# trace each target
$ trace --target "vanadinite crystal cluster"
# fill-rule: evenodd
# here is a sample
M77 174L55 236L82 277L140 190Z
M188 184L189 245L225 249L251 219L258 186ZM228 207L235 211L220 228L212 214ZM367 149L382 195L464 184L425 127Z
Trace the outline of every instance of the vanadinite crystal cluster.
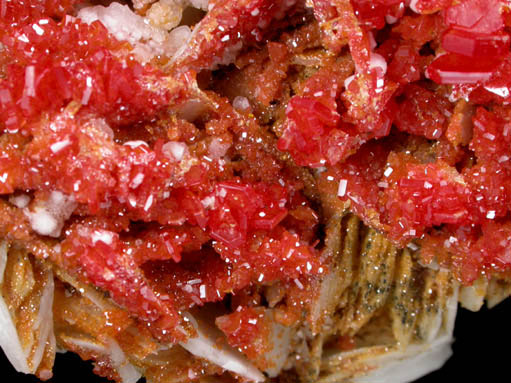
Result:
M198 331L191 314L215 312L217 330L231 346L271 376L276 357L266 358L276 326L291 328L308 321L324 275L329 272L331 254L325 250L327 223L332 217L352 213L399 248L419 249L420 264L441 265L467 286L479 278L505 275L511 268L511 57L510 45L511 4L498 0L343 0L325 1L213 0L209 1L143 0L128 2L61 0L0 0L0 236L13 247L27 250L35 262L51 265L57 278L54 315L63 318L59 326L103 327L85 321L85 313L97 310L78 302L74 312L57 306L83 287L108 300L104 335L127 348L137 332L152 340L137 351L145 356L180 342L188 351ZM98 356L99 351L57 336L58 342L96 362L96 373L122 381L122 371ZM186 368L191 381L208 369L201 365ZM44 380L52 376L44 365L36 371Z
M509 4L499 1L418 1L410 1L411 14L400 1L353 2L352 9L357 18L347 37L356 70L331 98L329 112L337 116L334 132L344 132L342 141L303 148L321 156L320 164L311 162L303 165L327 167L320 177L325 188L338 194L366 223L382 230L393 240L404 245L415 239L422 245L422 255L426 263L435 259L453 271L462 282L470 284L481 274L507 271L510 265L509 248L509 211L510 205L508 125L509 121L509 39ZM297 134L308 125L295 117L294 105L289 103L284 138ZM330 38L331 16L324 16L322 32ZM298 139L294 139L288 149L299 157L304 150L298 149ZM316 136L326 136L327 124L318 122ZM339 30L348 29L343 16Z

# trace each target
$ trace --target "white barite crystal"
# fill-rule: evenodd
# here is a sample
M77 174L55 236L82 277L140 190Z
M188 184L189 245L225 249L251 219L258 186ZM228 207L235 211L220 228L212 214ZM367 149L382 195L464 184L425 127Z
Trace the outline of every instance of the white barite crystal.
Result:
M486 296L489 281L486 277L482 277L473 282L473 284L469 286L464 286L460 287L459 300L462 307L471 311L476 312L480 310L484 303L484 300Z
M187 145L183 142L173 141L169 141L163 145L162 150L166 157L179 163L188 152L188 150Z
M32 229L39 234L56 238L60 236L63 227L66 220L71 216L77 205L73 197L67 196L58 191L51 191L49 198L45 201L36 201L35 206L25 207L24 212L29 219Z
M185 44L186 44L191 33L189 27L185 26L178 27L170 32L152 25L148 19L136 14L127 6L114 2L107 7L101 6L94 6L82 8L78 13L78 17L84 22L89 24L98 20L106 27L111 34L119 40L129 42L134 48L134 53L141 62L147 62L159 55L164 56L171 57Z
M142 376L140 372L128 361L125 354L117 342L112 338L108 338L108 356L111 361L113 366L117 371L122 380L123 383L136 383Z
M349 181L345 179L341 179L339 183L338 190L338 197L344 197L346 193L348 182Z
M37 370L42 359L47 344L55 344L55 338L53 330L53 312L52 307L53 303L54 291L53 273L49 270L47 277L39 302L39 307L34 306L34 310L37 310L37 315L31 326L30 330L33 334L32 343L30 343L24 348L19 338L15 322L8 307L0 292L0 346L13 367L19 372L30 374L34 374ZM5 268L7 263L8 249L8 244L5 242L0 242L0 291L3 283Z
M15 325L8 308L0 293L0 345L6 356L16 370L27 374L31 372L28 366L27 360L20 342ZM7 243L3 242L0 245L0 287L3 282L4 273L7 260L7 255L8 247Z
M146 13L146 17L152 25L168 30L178 26L182 19L183 12L188 6L206 11L208 10L208 0L159 0L151 5L151 6Z
M417 4L418 0L411 0L409 6L409 7L412 11L416 13L420 13L417 9Z
M209 10L208 9L208 5L209 1L207 0L189 0L189 4L195 8L201 9L205 11Z
M249 100L245 97L241 96L236 96L233 100L233 106L236 110L241 111L245 111L249 110L250 106Z
M208 149L208 153L211 158L214 159L218 159L224 157L226 154L231 145L223 140L219 138L214 138L209 145Z
M112 366L120 376L122 383L135 383L139 381L142 376L140 372L131 364L118 343L113 338L109 337L106 338L104 343L99 342L80 337L73 337L65 335L63 337L66 343L76 346L78 348L90 351L94 353L100 354L110 360Z
M193 338L189 338L186 342L181 342L180 345L195 356L205 359L221 367L226 370L233 372L252 382L261 382L265 381L265 376L238 351L226 344L220 344L218 340L224 338L223 334L213 326L197 320L190 314L186 312L185 316L193 325L197 333L197 337Z
M272 310L266 310L266 315L269 316L269 323L271 323L270 332L271 348L263 358L268 362L269 366L265 371L266 374L271 377L276 377L280 374L284 367L289 355L292 350L292 346L291 346L294 333L290 327L283 326L276 321ZM296 278L295 282L301 283Z
M146 7L152 4L171 1L178 4L183 4L186 6L190 6L207 11L208 7L209 0L158 0L160 1L152 0L132 0L134 8L138 10Z
M182 1L174 0L160 0L152 5L146 12L146 16L149 22L156 27L161 28L165 30L170 30L178 26L181 21L184 8L183 7Z
M25 194L22 194L18 195L11 195L9 198L9 202L18 208L22 209L23 208L27 207L30 202L30 196L29 196Z
M387 69L387 63L383 56L373 52L371 52L369 66L372 69L380 69L382 77L386 73Z
M452 338L448 336L444 336L427 345L413 345L402 351L398 351L390 353L381 358L381 367L365 376L353 380L354 383L405 383L412 382L427 374L440 368L449 359L452 354L451 346Z

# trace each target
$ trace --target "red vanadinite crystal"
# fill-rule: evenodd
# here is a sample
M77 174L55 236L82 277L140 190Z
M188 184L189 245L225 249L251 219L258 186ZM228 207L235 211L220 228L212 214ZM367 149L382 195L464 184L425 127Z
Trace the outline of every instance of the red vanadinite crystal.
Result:
M399 23L393 29L394 32L399 34L400 39L408 42L415 46L420 48L426 43L432 41L437 38L445 27L442 22L442 18L437 14L432 15L416 15L404 16Z
M95 285L108 291L113 299L141 319L155 324L154 330L157 337L167 337L171 336L177 339L183 338L183 334L176 330L175 326L179 323L179 316L168 297L162 297L151 288L142 271L137 266L129 248L124 250L117 233L105 230L92 228L78 225L62 244L63 256L56 262L67 269L77 272Z
M332 110L322 103L313 98L296 96L289 101L286 112L287 118L287 125L282 136L279 141L279 149L290 151L298 156L301 152L305 155L303 159L298 159L298 163L302 165L321 166L327 161L322 157L321 146L321 141L322 136L326 136L332 129L336 128L340 118L335 109ZM312 155L320 158L309 158Z
M33 20L45 17L59 18L65 16L68 12L72 10L72 6L83 1L80 0L0 0L0 22L10 26L23 24ZM7 31L3 30L0 33L1 35Z
M444 21L446 26L450 27L444 34L441 41L443 48L451 54L439 56L430 66L427 73L430 78L438 83L444 84L479 83L489 80L501 60L509 51L509 44L510 38L508 33L503 31L504 25L500 9L500 1L496 0L487 1L475 0L469 0L447 8L444 12Z
M476 60L471 59L465 56L452 53L439 56L431 63L427 69L426 73L429 78L439 84L471 84L480 83L490 79L495 70L498 68L499 64L494 58L480 57Z
M264 308L240 307L231 314L218 317L216 321L217 326L226 334L229 344L234 347L239 349L249 357L254 358L267 352L271 346L268 342L268 334L270 331L271 321L266 317Z
M287 211L284 207L287 199L285 190L277 185L270 186L258 185L258 191L251 186L245 184L233 182L223 182L217 184L213 195L208 197L214 200L214 206L209 215L208 225L212 238L220 241L230 247L237 248L246 243L248 232L256 229L271 230L287 215Z
M484 261L484 266L489 269L494 269L498 271L509 269L509 265L511 264L511 255L510 251L511 241L511 222L507 220L502 222L488 222L482 225L482 235L479 239L476 247L479 251Z
M43 122L32 128L34 138L25 148L24 157L20 164L25 168L25 177L16 187L21 188L32 188L45 184L74 196L77 201L88 205L91 211L97 212L100 203L113 199L119 201L129 209L143 217L147 214L153 203L158 201L164 188L173 174L175 166L160 150L150 150L146 145L132 146L115 144L105 122L98 119L82 119L65 112L49 121ZM107 157L102 153L108 153Z
M62 235L61 252L51 258L61 267L109 293L112 299L151 327L154 336L165 339L181 339L184 335L175 328L181 320L178 310L219 300L252 284L303 279L302 286L307 286L307 276L322 272L318 253L310 243L318 219L292 179L280 173L283 165L267 150L269 138L261 139L260 128L253 120L237 115L225 99L216 99L215 115L207 123L207 137L189 122L173 121L172 136L191 143L204 140L195 147L176 141L165 143L171 135L171 128L149 138L150 142L125 140L124 137L148 136L140 122L148 123L147 131L152 131L154 121L166 116L161 112L186 100L195 79L182 65L179 74L166 75L149 65L141 65L130 55L131 47L114 39L98 21L88 25L68 16L56 21L65 14L60 2L50 11L48 4L32 2L33 7L17 14L12 6L4 16L12 24L9 34L0 34L3 50L1 69L5 75L0 84L0 116L6 133L2 136L0 156L0 194L10 194L17 190L58 190L70 196L79 206L81 214ZM290 5L262 1L234 2L217 2L199 28L215 27L215 39L201 41L205 34L196 33L198 40L181 57L190 67L199 68L213 63L212 49L220 58L242 41L260 40L262 31ZM233 144L236 139L236 152L243 157L237 169L241 177L235 177L226 152ZM278 44L269 52L276 65L285 61ZM204 142L210 147L209 152L203 153ZM193 280L203 281L198 285L185 283ZM243 141L248 131L251 139Z
M422 14L431 14L441 10L451 5L453 0L410 0L410 8L415 12Z
M304 166L321 167L327 164L334 165L356 151L363 142L363 137L358 137L353 125L341 122L336 99L341 87L342 76L338 73L331 71L319 71L305 82L302 88L304 94L291 97L286 110L286 120L283 133L278 142L277 148L290 152L297 164Z
M23 181L24 175L24 170L22 166L20 166L23 156L20 148L25 144L25 139L19 135L14 135L8 138L5 136L0 137L0 172L1 176L0 181L0 195L13 193Z
M493 103L504 105L508 104L511 99L511 81L508 74L511 69L511 55L508 53L491 75L490 79L481 84L465 86L454 86L454 95L459 90L459 96L464 97L469 100L474 105L480 104L481 105Z
M412 45L404 44L397 48L397 50L393 53L393 57L389 64L388 71L388 77L393 81L402 85L403 85L417 81L421 79L421 58L416 49Z
M129 46L113 39L102 24L95 22L90 25L68 18L58 23L51 19L45 18L38 21L12 29L9 36L4 36L1 41L9 60L7 64L7 78L0 85L0 93L2 100L0 107L0 115L8 131L15 131L27 121L33 120L43 111L58 111L72 101L79 103L86 108L105 117L112 124L125 124L151 118L158 111L180 96L180 87L175 80L165 79L159 71L148 66L142 66L129 55Z
M379 221L380 217L380 210L378 206L379 195L382 187L387 187L389 183L377 185L384 174L385 166L389 150L374 142L370 142L361 147L357 153L350 157L343 163L329 169L325 172L321 174L322 179L335 183L337 194L340 199L351 201L351 205L354 212L368 222L374 223Z
M236 248L230 247L220 242L214 242L214 250L203 249L193 252L189 251L183 255L180 262L147 263L141 267L148 277L159 291L163 291L172 296L178 308L183 309L209 302L221 301L228 293L237 293L253 283L271 284L276 281L300 280L305 275L316 274L320 273L320 265L314 249L306 244L301 242L298 236L281 230L268 234L263 232L253 233L243 246ZM200 249L199 243L195 243L196 251ZM218 257L217 253L221 254L222 259Z
M509 159L509 145L511 142L511 125L510 123L494 113L492 113L481 107L478 107L473 118L473 137L469 147L474 151L478 159L485 161L493 161L502 164L504 167Z
M386 24L386 17L389 18L395 22L398 18L404 14L404 4L402 0L378 0L374 1L370 0L354 0L352 3L356 14L366 28L373 29L382 29Z
M472 33L481 33L490 34L498 31L502 29L504 25L501 13L501 7L502 1L498 0L465 0L456 5L451 6L444 10L444 20L446 25L457 28L466 30ZM449 1L449 3L457 3Z
M442 37L442 46L447 52L455 53L469 57L478 59L481 57L489 57L497 60L505 55L509 50L510 37L509 34L502 32L498 32L491 34L479 34L458 29L449 29Z
M313 1L315 15L320 24L323 34L324 45L329 49L335 52L339 52L344 45L348 43L353 60L359 72L363 72L367 71L369 67L370 48L370 39L368 33L363 29L350 0L337 0L333 1L317 0Z
M478 278L483 268L483 255L475 248L480 234L473 226L462 226L458 227L450 226L445 226L442 231L435 231L427 235L422 242L421 255L422 259L426 262L430 262L434 260L444 267L450 268L455 276L465 284L471 284Z
M187 44L187 48L173 66L178 71L193 69L197 71L229 61L229 57L236 55L241 48L243 43L262 41L265 29L269 27L273 19L284 17L289 8L293 6L295 2L260 0L242 0L238 1L224 0L215 1L213 6L201 22L191 41Z
M278 280L292 280L298 278L303 274L318 274L321 267L317 257L314 248L301 241L297 234L292 234L282 228L278 228L271 233L257 232L252 234L242 248L235 248L227 246L220 242L215 244L215 250L220 254L223 259L228 260L237 264L239 268L246 267L245 273L249 275L251 280L257 280L259 283L264 282L270 282Z
M356 125L356 129L361 133L366 133L369 138L378 137L383 137L389 134L392 123L395 117L396 109L395 101L392 97L397 89L397 84L389 80L384 79L375 68L370 73L362 75L358 74L347 86L346 91L342 94L342 98L346 107L348 108L347 115L351 121Z
M458 228L449 227L442 233L437 232L427 238L424 242L422 254L427 258L436 257L443 266L449 267L462 282L468 285L474 282L482 273L507 271L511 260L509 252L511 228L511 222L507 220L489 221L477 228L463 226Z
M413 158L408 158L404 155L391 155L388 160L389 164L386 173L390 173L387 178L390 185L384 192L383 202L386 210L386 220L391 227L389 233L391 237L398 241L402 241L406 238L420 236L425 228L446 224L464 225L470 222L469 218L470 190L465 184L462 177L457 173L455 169L441 162L423 165L414 163Z
M408 132L412 134L425 137L429 139L437 139L441 137L444 131L447 126L448 118L451 114L451 103L444 98L435 94L435 93L415 84L411 84L405 88L403 93L405 97L404 101L399 105L399 109L394 122L399 130Z
M495 164L480 164L466 170L463 175L470 187L472 201L470 208L472 219L476 222L483 222L489 218L493 219L497 217L505 217L508 213L511 202L511 192L510 171Z

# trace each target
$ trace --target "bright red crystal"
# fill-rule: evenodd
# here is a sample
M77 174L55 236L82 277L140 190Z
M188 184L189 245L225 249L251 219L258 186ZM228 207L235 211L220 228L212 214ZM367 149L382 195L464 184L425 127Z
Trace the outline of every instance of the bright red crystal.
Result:
M509 243L511 231L511 222L506 220L490 221L484 223L477 231L470 227L449 228L443 233L435 233L424 241L423 254L428 258L437 257L441 264L449 267L462 282L468 285L474 282L482 272L496 271L501 272L509 269Z
M78 225L62 244L63 254L57 263L80 274L87 280L109 292L113 300L126 308L142 320L154 323L153 329L158 337L167 338L171 336L180 340L184 335L174 328L180 321L178 313L174 308L169 297L161 296L150 287L141 269L138 268L129 247L125 249L117 234L110 231Z
M141 267L156 290L165 295L169 295L177 308L182 310L197 306L201 306L208 302L219 302L228 294L239 291L251 284L251 273L245 266L239 267L226 262L213 253L204 250L187 253L180 263L170 262L149 262Z
M415 12L422 14L431 14L441 10L448 6L452 4L452 0L410 0L410 8Z
M510 251L511 241L511 223L508 219L501 222L488 222L482 226L482 235L476 245L484 261L484 266L489 269L493 268L497 270L504 270L508 269L511 262L511 255Z
M284 189L277 185L258 185L254 188L245 184L233 182L223 182L216 185L214 193L206 198L211 198L214 206L209 214L209 220L208 224L211 237L233 248L238 248L247 242L247 232L259 229L272 230L287 214L286 205L287 197Z
M317 274L323 272L314 249L302 242L298 236L282 230L278 230L267 235L262 232L252 234L243 246L236 248L230 247L220 242L213 242L215 252L203 248L199 253L200 246L193 252L188 251L179 263L171 261L157 263L149 262L142 266L146 274L156 289L172 296L177 308L184 309L197 305L201 306L208 302L216 302L221 300L229 293L241 294L242 289L255 283L260 284L270 284L276 281L289 281L300 280L304 275ZM302 282L307 285L305 278Z
M404 44L397 48L393 55L392 61L390 61L388 69L388 77L393 81L403 85L420 80L421 76L421 59L416 49L412 45Z
M32 20L44 17L51 17L53 18L65 16L68 12L72 10L72 6L80 2L82 0L0 0L0 23L11 24L22 24ZM3 30L0 34L5 33Z
M470 144L470 148L474 151L477 157L482 160L500 163L505 166L509 158L509 144L511 141L511 126L509 122L494 113L492 113L481 107L478 107L473 118L473 138Z
M0 105L0 117L9 131L15 131L31 120L39 116L41 110L50 111L58 111L71 101L75 101L87 109L104 116L110 123L125 124L147 119L153 117L155 113L180 95L180 91L177 80L165 79L159 71L149 66L143 66L129 55L129 46L121 43L110 37L105 27L98 22L87 25L77 20L67 19L58 23L51 19L45 18L27 25L13 28L9 36L4 36L1 41L8 59L7 72L7 79L0 84L0 92L3 101Z
M363 29L350 0L338 0L332 1L318 0L314 0L313 3L315 15L319 22L322 30L324 43L327 48L335 52L339 52L343 45L348 43L355 65L360 72L366 72L369 68L369 60L371 47L368 33Z
M510 38L509 34L502 32L498 32L491 34L479 34L458 29L449 29L442 37L442 46L447 52L455 53L473 58L490 57L497 59L509 52L509 48Z
M424 261L428 263L434 260L443 266L451 269L456 277L465 284L471 284L478 278L483 268L483 258L480 252L476 250L476 245L479 235L478 230L470 226L463 226L457 227L447 226L441 231L434 231L430 234L422 241L421 256Z
M260 42L263 38L265 30L270 26L272 20L283 18L287 11L294 5L296 1L244 0L237 1L223 0L215 1L214 5L202 21L195 32L192 40L187 44L187 48L174 64L174 68L179 71L193 69L198 70L224 63L228 63L240 51L243 43Z
M404 16L402 20L392 29L399 34L400 39L408 42L414 46L420 48L426 43L432 41L438 37L440 33L445 27L442 22L442 18L437 14L431 15L416 15Z
M315 249L311 246L301 241L299 236L279 228L274 231L266 235L260 232L256 232L250 236L242 248L234 248L220 242L215 245L215 249L221 256L225 260L236 263L240 268L246 267L245 273L249 275L251 280L257 280L259 283L264 282L270 282L278 280L293 280L298 278L303 274L316 274L321 273L321 267L316 255Z
M397 84L389 80L386 80L377 69L373 69L370 73L363 75L359 74L348 84L346 90L342 95L344 103L348 110L347 115L350 121L356 125L356 129L362 134L366 133L370 137L382 137L388 135L393 121L395 117L396 107L395 102L392 97L397 88Z
M280 19L292 4L260 1L234 2L218 2L197 29L215 28L215 38L205 41L203 33L196 33L197 39L183 55L179 74L165 74L153 65L141 65L131 54L132 46L114 39L100 22L86 24L65 15L58 2L53 10L41 2L15 17L11 7L3 15L12 24L8 34L0 34L3 52L0 64L0 115L5 132L0 143L0 194L10 194L18 190L36 190L47 193L57 190L69 196L80 211L61 234L61 251L52 255L53 261L85 282L102 289L133 316L146 323L157 338L179 340L185 335L177 329L182 319L178 311L209 302L216 302L255 284L295 281L307 289L309 276L323 272L314 239L317 216L301 193L302 184L283 171L283 164L269 148L275 140L263 133L253 118L237 114L225 99L193 89L196 77L185 66L197 69L207 66L241 48L239 42L261 41L263 32L273 19ZM192 93L205 105L216 105L209 112L204 132L173 114ZM269 51L273 62L285 72L286 54L276 42ZM242 158L231 162L231 156Z
M129 209L144 217L160 198L168 180L173 174L175 165L162 153L161 145L152 150L145 145L132 146L115 144L104 121L97 119L85 120L66 113L55 116L51 121L42 123L32 130L34 138L25 148L24 158L19 165L25 167L25 176L16 187L21 188L32 188L40 184L45 184L74 196L77 201L88 205L91 211L98 211L100 203L113 199L117 200ZM108 151L109 156L100 156L103 151ZM86 151L81 149L87 147Z
M469 223L470 190L464 183L462 178L455 169L441 162L432 164L413 164L413 159L398 155L389 157L389 164L384 173L390 173L387 178L390 186L386 189L383 199L389 225L391 226L390 236L398 241L404 238L420 236L425 228L445 224L463 225Z
M331 131L336 128L340 118L336 111L329 108L319 101L312 98L296 96L291 99L286 110L288 121L283 134L279 141L278 146L279 150L286 150L291 152L298 164L309 166L318 167L324 165L327 161L326 157L322 152L323 137L328 136Z
M424 88L418 85L412 84L405 88L404 92L405 100L399 105L399 109L395 120L395 124L399 130L405 131L418 136L423 136L429 139L437 139L441 137L447 125L448 117L452 114L451 105L447 100Z
M442 47L451 54L438 56L428 69L426 74L434 81L441 84L468 84L481 83L489 80L501 62L503 57L509 53L509 34L503 30L504 26L501 10L501 2L497 0L487 1L469 0L447 8L444 12L444 21L446 26L450 27L444 34L441 41Z
M341 200L350 201L354 212L368 222L374 223L379 221L380 210L378 206L379 195L382 188L388 187L388 183L379 183L380 179L384 176L385 165L388 154L388 149L371 142L366 144L355 154L347 159L345 163L330 168L325 172L321 174L322 179L327 181L335 183L333 190ZM332 192L327 189L327 193Z
M352 2L355 13L362 22L364 26L370 29L382 29L386 24L386 17L394 22L404 13L404 2L400 0L378 0L374 1L368 0L356 0Z
M291 98L286 109L287 120L284 126L284 131L277 144L278 149L290 152L296 162L302 166L321 167L326 164L334 165L353 153L363 143L363 138L357 137L357 133L352 125L340 122L340 116L337 110L338 106L337 97L341 88L342 75L338 73L325 71L320 71L305 82L302 88L304 93Z
M25 139L18 135L16 135L7 140L4 135L0 140L0 194L3 195L12 193L23 180L24 174L23 167L19 166L22 159L21 147L23 146Z
M324 105L312 99L295 97L292 101L294 109L288 109L288 123L282 136L279 140L278 145L278 149L289 151L297 163L303 166L317 167L321 167L327 164L334 165L355 151L363 141L354 134L354 129L348 125L336 127L331 125L336 119L336 114L330 120L326 119L327 123L322 125L321 118L333 114ZM313 109L313 113L309 112Z
M255 358L259 355L263 355L272 346L267 342L270 329L271 322L265 315L265 310L261 308L240 307L236 311L230 314L216 318L216 324L227 336L228 341L230 345L240 350L251 358Z
M469 185L472 193L472 197L471 214L474 221L482 222L488 219L494 219L498 217L504 217L508 213L511 202L511 194L510 171L495 164L480 164L469 169L463 174Z
M501 13L501 6L503 2L499 0L467 0L447 8L444 12L444 21L446 25L466 30L471 33L481 33L490 34L498 31L502 29L504 25Z
M427 69L426 74L430 79L440 84L473 84L483 82L490 79L492 75L499 65L499 61L494 60L493 58L481 57L476 60L470 59L469 57L452 53L444 54L438 57L431 63Z

